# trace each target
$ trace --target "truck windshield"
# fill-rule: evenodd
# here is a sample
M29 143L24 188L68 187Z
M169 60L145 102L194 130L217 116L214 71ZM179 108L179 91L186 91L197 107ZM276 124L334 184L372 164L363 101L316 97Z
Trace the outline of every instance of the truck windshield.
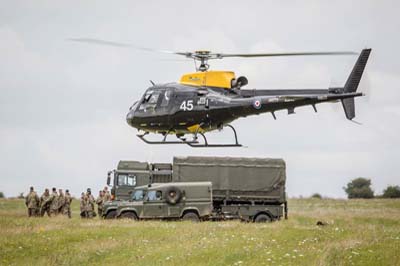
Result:
M144 197L145 193L145 191L143 190L136 190L132 195L132 200L135 201L142 201Z
M133 174L118 174L118 183L116 183L120 186L135 186L136 184L136 176Z

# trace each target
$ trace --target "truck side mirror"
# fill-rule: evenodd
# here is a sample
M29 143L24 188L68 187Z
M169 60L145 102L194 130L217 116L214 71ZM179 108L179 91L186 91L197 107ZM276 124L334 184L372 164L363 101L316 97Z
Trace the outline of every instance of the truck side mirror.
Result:
M108 172L107 177L107 185L110 185L111 179L111 172Z

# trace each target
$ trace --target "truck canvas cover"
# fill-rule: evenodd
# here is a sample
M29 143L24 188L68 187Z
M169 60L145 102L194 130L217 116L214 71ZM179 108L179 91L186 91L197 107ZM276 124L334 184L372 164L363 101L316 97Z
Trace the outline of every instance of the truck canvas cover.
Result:
M285 194L285 184L286 178L285 163L283 159L257 158L213 157L206 157L191 156L187 157L174 157L173 162L173 180L179 182L206 181L211 181L213 185L213 198L230 199L235 198L236 200L243 199L250 199L256 201L265 201L282 203L286 201Z

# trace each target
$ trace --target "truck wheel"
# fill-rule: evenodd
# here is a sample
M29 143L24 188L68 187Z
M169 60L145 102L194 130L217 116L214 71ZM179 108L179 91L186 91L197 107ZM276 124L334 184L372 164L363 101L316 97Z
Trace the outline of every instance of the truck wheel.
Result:
M268 215L264 214L259 214L259 216L258 214L254 220L255 223L260 223L271 222L272 220Z
M110 211L106 214L105 219L115 219L117 214L117 211L116 210L112 210Z
M125 212L121 214L119 218L123 219L127 219L138 220L138 218L134 212L133 212L127 211L129 212Z
M192 212L188 212L184 214L182 218L183 222L184 221L199 222L200 221L199 217L196 213Z
M166 200L169 204L173 205L177 204L181 200L182 194L180 190L176 187L170 187L166 192Z

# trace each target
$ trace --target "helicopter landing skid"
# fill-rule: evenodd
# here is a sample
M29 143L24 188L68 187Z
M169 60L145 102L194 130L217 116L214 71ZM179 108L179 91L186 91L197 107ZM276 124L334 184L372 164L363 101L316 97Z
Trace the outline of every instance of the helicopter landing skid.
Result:
M243 145L238 143L237 135L236 131L234 127L228 124L227 124L224 126L231 128L234 134L235 139L235 143L227 144L209 144L206 137L203 133L196 131L194 136L194 140L197 141L197 135L199 134L203 137L204 141L203 145L197 142L198 143L193 143L187 142L188 145L194 148L204 148L223 147L243 147L241 146Z
M143 141L148 144L186 144L190 145L190 144L194 145L199 143L197 140L189 141L182 139L181 139L177 141L167 141L165 135L162 141L152 141L145 138L146 135L150 133L146 132L142 134L138 134L137 137L138 137Z
M191 146L189 147L198 148L204 148L225 147L242 147L242 145L238 143L237 135L236 131L233 126L232 126L228 124L224 126L231 128L234 134L235 142L236 143L218 144L210 144L207 139L205 135L197 130L194 134L194 136L193 140L189 141L182 137L178 137L179 140L175 141L167 141L166 138L168 134L165 134L163 140L159 141L152 141L145 138L145 136L149 134L149 132L146 132L142 134L138 134L137 137L138 137L143 141L148 144L185 144ZM204 143L200 143L197 139L198 139L198 135L202 136Z

